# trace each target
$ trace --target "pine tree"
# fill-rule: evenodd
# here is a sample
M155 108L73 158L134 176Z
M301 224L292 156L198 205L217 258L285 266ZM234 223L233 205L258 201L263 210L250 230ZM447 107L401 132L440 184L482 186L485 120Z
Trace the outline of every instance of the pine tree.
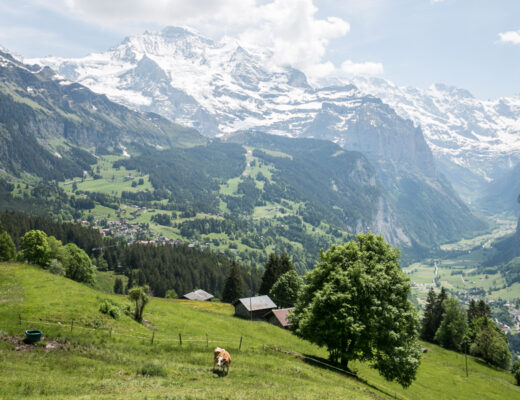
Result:
M9 261L15 258L16 252L16 248L9 233L5 231L0 232L0 261ZM0 228L1 230L1 225Z
M477 308L477 304L474 299L471 299L471 300L468 306L467 315L468 319L468 323L471 324L473 320L477 317L478 312Z
M239 266L237 262L233 261L230 267L229 274L225 282L222 297L222 301L229 303L231 303L240 298L243 297L243 283L241 275Z
M433 288L430 288L428 295L424 312L424 317L422 321L421 333L420 335L421 339L429 342L433 342L436 330L438 329L438 326L435 326L434 313L435 305L436 307L437 298L436 294Z
M265 270L263 275L261 285L259 290L259 294L264 295L268 294L277 280L281 277L280 276L294 269L291 261L287 254L284 254L280 257L272 253L271 253L267 262L265 266Z
M435 335L442 322L444 310L443 304L448 297L446 291L442 286L440 293L438 295L433 308L433 317L432 328Z
M124 290L123 286L123 282L121 278L116 278L114 285L114 293L117 294L123 294L123 290Z

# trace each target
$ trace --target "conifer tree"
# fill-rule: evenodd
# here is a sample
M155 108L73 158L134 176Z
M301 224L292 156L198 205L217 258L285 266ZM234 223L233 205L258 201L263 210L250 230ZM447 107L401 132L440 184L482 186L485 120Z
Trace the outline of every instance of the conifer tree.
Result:
M8 261L14 259L16 254L16 248L9 233L5 231L0 232L0 261Z
M428 295L424 312L424 317L422 321L421 333L420 335L421 339L429 342L433 342L436 330L438 329L438 326L435 326L434 311L436 305L437 299L436 293L433 288L430 288Z
M238 263L234 260L231 264L229 274L225 282L222 297L223 302L231 303L240 298L243 297L243 283Z
M114 293L117 294L123 294L123 290L124 290L123 286L123 282L121 278L117 278L115 279L114 288Z
M448 296L443 286L438 295L433 308L433 317L432 328L434 332L434 336L440 326L443 318L444 309L443 304L445 300L446 300Z
M279 257L273 253L271 253L267 262L265 266L265 269L259 291L259 294L264 295L268 294L277 280L281 277L280 276L295 268L286 253Z

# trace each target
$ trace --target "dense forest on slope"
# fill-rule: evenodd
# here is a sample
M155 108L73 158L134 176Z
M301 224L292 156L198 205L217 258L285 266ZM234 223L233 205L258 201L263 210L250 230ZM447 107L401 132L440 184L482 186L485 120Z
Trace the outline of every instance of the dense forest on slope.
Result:
M168 289L173 289L180 295L201 287L219 297L221 295L225 279L228 275L232 260L225 256L209 251L178 244L174 246L143 244L128 244L109 238L103 238L97 230L74 223L59 223L43 217L31 216L13 212L0 213L0 224L11 236L19 249L21 237L27 232L36 229L44 231L48 236L53 236L64 243L74 243L88 254L100 270L112 270L126 275L129 279L129 285L149 285L155 296L163 297ZM246 293L255 293L259 286L261 271L250 267L240 266L241 273Z

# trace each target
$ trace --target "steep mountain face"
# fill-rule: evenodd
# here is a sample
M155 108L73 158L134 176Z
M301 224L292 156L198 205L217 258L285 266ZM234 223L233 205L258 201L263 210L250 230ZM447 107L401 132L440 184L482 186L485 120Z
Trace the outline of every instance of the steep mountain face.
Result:
M442 170L456 187L469 198L476 198L475 194L482 193L486 183L500 178L520 161L520 96L500 98L496 100L483 100L476 98L466 90L439 84L434 85L426 90L408 87L399 87L388 81L376 78L357 78L352 82L363 91L378 97L391 106L401 117L412 120L416 126L421 126L426 139ZM515 204L512 197L511 208Z
M0 164L6 171L15 174L26 172L49 179L60 179L83 175L83 171L90 169L89 165L95 163L95 157L85 149L102 154L108 152L120 154L128 143L137 143L163 147L180 146L191 143L201 143L205 141L196 131L178 126L156 114L136 112L111 101L104 95L96 94L84 86L60 78L48 67L25 65L8 54L0 52L0 149L2 153Z
M482 223L473 217L468 209L458 198L447 181L437 171L432 154L423 136L422 131L377 98L367 95L351 84L314 89L308 83L304 74L289 67L276 67L268 63L269 55L265 50L246 50L234 41L226 40L215 42L182 28L167 28L160 32L143 34L125 39L122 43L103 54L92 54L84 58L67 60L55 58L33 60L53 67L62 75L132 107L156 112L175 121L199 129L204 135L215 136L252 128L273 134L331 140L348 150L361 151L376 167L380 181L390 196L390 202L380 206L395 209L410 242L426 246L459 237L466 232L483 227Z

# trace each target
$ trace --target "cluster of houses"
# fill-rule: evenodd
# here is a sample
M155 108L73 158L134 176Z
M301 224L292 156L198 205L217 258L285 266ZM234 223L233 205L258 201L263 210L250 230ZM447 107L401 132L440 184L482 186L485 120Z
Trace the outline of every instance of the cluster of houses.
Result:
M288 308L278 309L276 304L266 295L264 295L237 299L233 304L235 311L235 316L256 321L266 321L282 328L289 328L290 324L288 317L289 312L295 308ZM203 290L199 289L192 292L185 294L182 298L190 300L205 301L211 301L214 297L213 295Z

